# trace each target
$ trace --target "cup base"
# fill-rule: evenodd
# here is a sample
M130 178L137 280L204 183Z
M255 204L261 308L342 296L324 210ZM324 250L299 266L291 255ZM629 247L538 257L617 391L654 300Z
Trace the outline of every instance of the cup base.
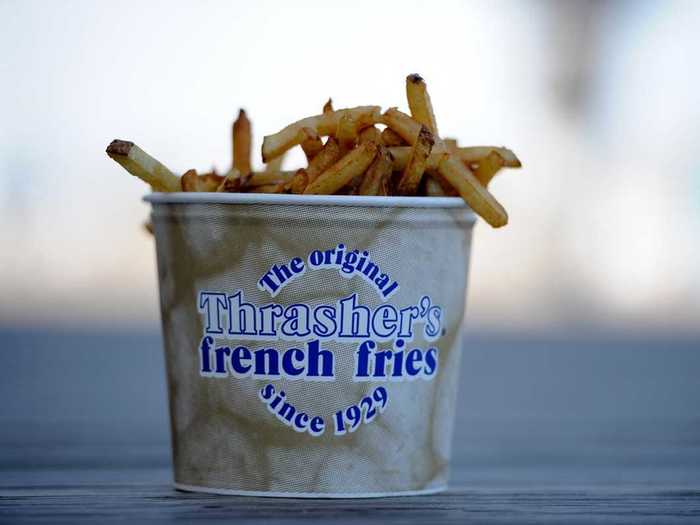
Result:
M389 492L345 493L284 492L239 490L235 489L217 488L191 485L174 482L174 488L181 491L212 494L256 497L287 498L328 499L362 499L392 497L414 496L435 494L447 490L447 485L418 490L395 491Z

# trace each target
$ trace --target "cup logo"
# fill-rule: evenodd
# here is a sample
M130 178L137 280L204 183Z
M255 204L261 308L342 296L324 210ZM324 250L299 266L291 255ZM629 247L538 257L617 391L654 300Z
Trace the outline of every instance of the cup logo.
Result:
M438 370L439 354L436 342L443 334L443 309L434 303L429 295L421 295L414 304L395 306L390 300L401 287L366 250L350 250L340 244L333 248L311 251L305 256L274 264L257 281L257 288L274 298L288 285L309 271L334 270L345 279L362 278L377 293L382 303L375 307L362 304L355 292L331 304L313 305L298 303L284 305L274 302L258 305L248 301L243 289L230 292L202 290L198 293L197 306L203 320L204 331L199 346L199 374L207 378L251 378L269 381L258 393L258 397L281 422L296 431L319 437L331 424L336 437L355 430L362 424L370 423L389 407L389 394L381 383L355 404L341 408L331 416L307 414L289 400L286 392L275 386L274 381L282 379L305 381L337 381L335 354L323 345L330 340L355 345L352 381L377 383L392 381L433 380ZM244 341L244 345L216 345L216 339ZM429 344L423 348L411 343L418 333Z

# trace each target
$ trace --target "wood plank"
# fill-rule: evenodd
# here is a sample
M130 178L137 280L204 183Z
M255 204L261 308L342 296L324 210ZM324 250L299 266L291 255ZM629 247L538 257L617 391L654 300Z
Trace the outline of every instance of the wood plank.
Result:
M371 500L306 500L218 496L176 492L167 484L142 484L17 486L0 488L0 522L63 522L80 523L117 520L132 521L214 523L224 521L239 523L262 519L274 522L295 523L309 519L332 520L338 525L351 522L412 523L462 523L473 521L489 523L596 522L633 523L691 523L700 521L700 490L679 489L657 490L606 488L593 488L574 490L478 490L462 487L434 496L375 499Z

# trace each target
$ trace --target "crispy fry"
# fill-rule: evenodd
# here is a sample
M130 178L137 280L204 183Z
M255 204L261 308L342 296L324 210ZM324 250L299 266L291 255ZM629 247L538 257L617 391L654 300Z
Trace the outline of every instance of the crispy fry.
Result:
M251 170L251 159L252 137L251 123L247 116L246 111L240 108L238 117L235 121L232 128L232 140L233 162L233 168L237 169L242 175L247 175Z
M388 195L389 183L392 173L392 159L389 151L386 147L379 145L376 157L366 172L357 192L361 195Z
M423 78L417 74L411 74L406 77L406 90L408 103L412 117L419 123L425 126L437 137L438 133L437 125L430 97L427 91L427 86Z
M264 171L268 173L281 171L282 166L285 155L283 154L267 163L265 165Z
M388 126L382 132L382 141L385 146L389 147L406 146L407 144L405 140Z
M412 146L415 142L422 126L408 115L400 111L396 108L389 108L382 116L382 123L384 124L398 134L407 144Z
M456 139L450 138L443 138L442 140L444 145L447 152L452 153L458 153L458 144Z
M185 192L193 192L204 191L200 189L200 181L196 171L197 170L191 169L185 172L181 177L180 181L181 185L181 190Z
M391 107L382 114L379 106L363 106L334 110L331 98L324 104L321 114L301 119L264 138L261 152L265 167L263 172L253 172L251 163L252 125L242 108L232 127L232 166L226 176L219 176L215 169L201 175L190 169L180 177L130 142L115 140L107 147L107 154L132 174L146 181L155 191L283 193L290 194L397 195L460 196L493 227L500 227L508 222L507 213L486 187L499 170L505 167L521 167L521 162L510 149L493 146L459 147L456 139L443 139L439 136L437 123L425 81L417 74L407 75L405 85L410 115ZM307 160L307 168L294 171L282 171L283 155L295 145L301 145ZM383 124L387 128L381 131L374 124Z
M154 226L151 220L148 220L143 223L144 230L151 235L154 235Z
M302 128L302 132L305 136L301 143L301 146L309 163L323 148L323 143L315 130L311 128L306 127Z
M281 188L280 184L270 184L266 185L263 185L255 187L249 189L248 193L281 193Z
M223 182L225 181L225 177L212 173L208 173L200 175L197 174L196 170L190 169L183 174L180 180L182 191L189 192L216 192Z
M305 169L298 169L289 180L278 184L275 193L294 194L299 194L303 193L308 181L307 175Z
M474 172L475 177L479 180L484 187L487 187L490 181L505 164L505 160L496 151L492 151L488 156L479 163L478 167Z
M335 137L338 142L342 152L346 152L350 150L354 147L358 137L358 123L352 114L344 114L339 120L335 133Z
M327 136L335 133L340 119L347 114L353 115L360 129L378 122L381 118L379 106L361 106L353 108L339 110L305 118L289 125L276 134L265 136L263 141L262 150L263 162L267 162L283 153L292 147L301 143L305 136L299 133L302 128L307 127L314 129L321 136Z
M463 147L459 148L459 157L464 163L471 164L478 163L489 155L493 151L497 152L504 160L504 167L519 168L523 166L517 156L509 149L504 147L488 146L478 146L476 147Z
M409 159L397 186L397 190L400 195L415 195L417 191L427 164L427 160L430 154L435 141L431 132L425 125L422 125L419 135L414 145L411 149L411 153Z
M215 173L207 173L199 176L200 191L209 192L216 192L219 186L223 181L226 178Z
M403 172L407 165L413 148L405 146L400 147L393 147L389 148L393 158L393 170ZM426 162L426 169L436 169L442 157L443 153L433 153L428 158Z
M495 228L501 227L507 224L508 218L506 211L491 194L479 182L459 158L451 154L445 154L439 164L438 168L441 175L446 179L449 184L455 188L463 199L468 203L472 210L486 220L489 224Z
M423 178L422 190L424 195L431 196L459 196L458 192L453 187L449 185L441 174L436 170L426 170L426 174Z
M358 146L322 173L306 187L304 194L333 194L351 181L354 177L363 173L369 167L377 153L377 145L372 142L367 142Z
M125 170L149 184L155 191L172 192L176 192L181 191L180 179L165 166L142 150L132 142L120 140L113 140L106 149L107 155L120 164Z
M333 137L329 137L326 142L323 148L314 158L309 164L306 170L308 178L309 184L315 180L319 175L340 159L341 153L338 143Z
M381 132L373 125L364 129L359 135L359 143L363 143L368 141L372 141L378 144L382 144Z
M241 192L242 186L242 178L240 172L232 168L227 174L221 182L219 186L216 191L219 192L236 193Z
M491 152L495 152L504 159L504 167L521 167L519 159L514 155L512 151L506 148L488 147L461 147L457 149L457 155L466 165L477 165L487 157ZM405 167L408 161L411 151L410 147L402 146L404 147L391 147L390 150L394 158L394 171L402 171ZM428 159L427 164L427 169L436 169L442 157L443 152L436 152L434 147L433 151Z
M289 181L293 178L295 172L291 171L278 171L276 172L267 171L259 173L253 172L246 181L246 187L251 188L266 185L290 182Z

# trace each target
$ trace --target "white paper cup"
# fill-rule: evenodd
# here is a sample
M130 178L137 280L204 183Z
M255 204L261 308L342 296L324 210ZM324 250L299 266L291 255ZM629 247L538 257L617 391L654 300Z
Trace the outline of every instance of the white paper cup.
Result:
M461 331L474 215L459 198L324 196L177 193L149 195L156 240L171 419L175 485L178 489L229 494L301 497L369 497L433 493L446 489L458 381Z

